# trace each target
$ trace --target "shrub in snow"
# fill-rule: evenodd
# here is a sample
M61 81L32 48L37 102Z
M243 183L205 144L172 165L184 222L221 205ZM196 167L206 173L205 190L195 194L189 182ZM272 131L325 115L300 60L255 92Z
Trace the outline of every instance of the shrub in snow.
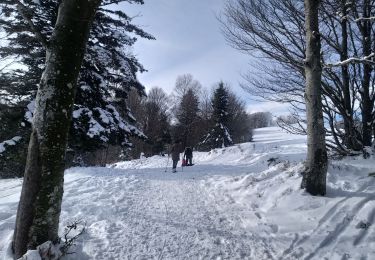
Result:
M272 166L277 164L281 162L280 161L278 157L272 157L267 160L268 166Z
M70 254L74 254L74 252L71 252L70 249L75 246L77 239L85 232L86 224L79 220L77 220L70 223L65 227L63 237L56 243L48 241L37 247L36 250L28 250L26 253L20 260L56 260L61 258L62 256Z
M77 220L70 223L68 223L64 230L64 234L62 238L61 237L62 243L60 240L60 249L63 255L71 254L74 253L69 250L76 245L77 240L86 230L86 223L80 220Z
M368 229L371 225L372 224L366 221L360 221L356 226L357 229Z

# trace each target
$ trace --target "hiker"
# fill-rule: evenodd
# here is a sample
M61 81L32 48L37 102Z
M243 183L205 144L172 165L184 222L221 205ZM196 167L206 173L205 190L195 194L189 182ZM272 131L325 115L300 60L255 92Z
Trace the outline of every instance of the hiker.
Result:
M179 157L181 150L181 142L178 140L176 140L172 146L170 152L170 153L172 157L173 164L172 167L172 172L174 172L175 174L176 170L177 164L180 158Z
M192 163L193 154L192 149L191 147L186 147L185 150L184 154L184 158L186 158L186 166L190 166L194 165Z

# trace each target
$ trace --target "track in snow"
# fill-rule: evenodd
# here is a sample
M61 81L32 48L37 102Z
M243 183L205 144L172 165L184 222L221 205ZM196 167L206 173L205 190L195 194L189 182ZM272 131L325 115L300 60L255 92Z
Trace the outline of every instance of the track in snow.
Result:
M363 160L356 158L331 163L327 180L327 197L311 197L299 189L301 178L301 162L305 157L305 141L303 137L286 135L276 128L256 130L255 141L222 149L216 149L208 153L194 153L195 166L186 168L176 174L164 173L167 158L158 156L144 159L118 163L106 168L73 168L66 171L61 220L61 233L66 223L76 219L83 219L87 224L87 232L81 237L73 254L70 259L281 259L375 259L375 179L367 174L375 171L373 160ZM0 260L10 242L22 181L18 179L0 181ZM358 228L358 223L369 223L369 228Z
M241 224L241 213L232 202L215 198L204 186L204 176L197 177L195 173L205 167L189 167L178 174L166 173L160 173L160 169L152 169L144 170L136 175L132 175L133 170L100 169L100 174L81 178L67 183L63 206L62 219L76 218L85 220L89 224L87 234L83 237L84 243L83 250L96 259L242 259L272 259L275 252L267 239L251 232L246 232ZM239 171L232 166L232 171Z

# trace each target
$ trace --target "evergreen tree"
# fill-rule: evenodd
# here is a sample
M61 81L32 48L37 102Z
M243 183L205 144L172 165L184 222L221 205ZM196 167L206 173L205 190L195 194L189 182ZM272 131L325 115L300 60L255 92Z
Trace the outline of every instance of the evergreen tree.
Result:
M228 111L229 97L229 92L225 87L223 82L220 82L217 88L215 89L212 100L212 105L213 111L212 118L213 126L210 130L205 136L203 140L200 144L200 148L204 150L208 150L216 148L220 148L229 146L233 144L232 138L228 128L229 115Z
M144 137L141 131L134 126L135 120L126 104L127 94L131 88L136 88L139 94L144 95L144 88L137 80L136 73L144 71L143 67L129 51L129 47L135 43L136 37L129 35L131 34L149 39L154 38L130 22L131 18L121 11L113 11L113 8L107 8L110 1L103 1L96 14L92 30L90 35L84 60L81 67L74 107L72 127L70 131L69 147L79 154L84 151L98 149L109 144L122 146L124 148L131 146L129 136L133 135ZM27 140L30 133L30 124L33 111L33 102L40 78L45 67L45 47L42 41L31 33L31 29L12 3L6 0L0 0L0 6L2 13L0 20L0 31L8 37L0 47L0 59L16 59L19 64L18 68L1 73L0 92L12 97L12 101L3 101L9 109L19 110L23 108L26 113L26 120L20 121L13 130L11 136L6 136L5 140L17 135ZM28 15L32 17L35 25L45 39L50 37L56 20L58 8L60 1L40 1L24 0ZM143 0L130 0L129 3L143 3ZM2 114L0 119L5 120L6 115ZM26 153L26 145L20 150Z
M189 146L193 146L197 144L198 138L197 134L197 129L199 106L199 99L197 95L190 87L183 95L181 99L180 103L177 109L176 117L178 121L176 126L175 133L176 138L182 140L183 147Z

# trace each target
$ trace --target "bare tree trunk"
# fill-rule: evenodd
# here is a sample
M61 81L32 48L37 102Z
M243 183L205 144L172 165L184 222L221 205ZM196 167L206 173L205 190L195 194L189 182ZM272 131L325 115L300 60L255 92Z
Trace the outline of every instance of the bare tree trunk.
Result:
M100 0L63 0L59 7L57 21L46 52L46 67L41 79L37 95L33 126L20 201L18 207L15 230L13 240L13 248L16 259L21 257L28 249L32 249L46 241L57 241L60 211L63 194L64 161L68 132L70 126L77 79L79 71L83 58L91 24Z
M362 100L361 104L362 120L362 138L363 146L371 146L372 142L372 112L374 105L371 98L370 94L370 90L372 67L370 64L366 63L362 65L364 66L363 70L362 87L360 91L361 96ZM364 20L360 27L362 39L363 56L367 56L371 54L371 43L372 39L371 22L370 20ZM369 0L365 0L363 4L363 17L371 17L371 4Z
M306 37L306 56L305 64L306 84L305 95L307 118L307 129L308 137L307 144L308 148L307 153L306 169L303 176L302 187L308 192L313 195L325 195L326 191L327 156L325 141L325 134L323 118L321 95L321 78L322 70L320 52L320 40L318 16L318 12L320 0L305 0L305 15Z
M342 81L343 105L345 110L343 113L344 128L345 132L344 143L348 148L357 151L361 150L362 146L358 141L357 136L355 131L355 127L353 117L352 99L350 91L350 84L349 65L346 64L342 66L341 65ZM344 61L348 59L348 25L347 27L348 19L346 18L345 19L341 19L342 39L341 45L340 60ZM342 17L347 17L348 15L348 11L347 0L341 0L341 9Z

